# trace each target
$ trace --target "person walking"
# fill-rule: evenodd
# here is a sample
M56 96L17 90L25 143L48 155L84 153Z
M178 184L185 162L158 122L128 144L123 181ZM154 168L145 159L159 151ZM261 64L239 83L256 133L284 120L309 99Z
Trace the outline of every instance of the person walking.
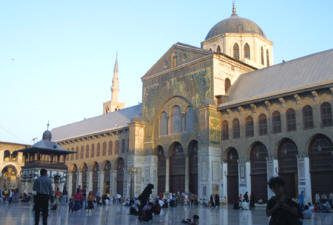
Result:
M47 225L48 209L48 204L49 198L52 194L53 192L51 179L47 177L47 170L45 169L41 169L40 172L40 177L34 181L33 188L33 189L36 193L35 202L35 208L34 206L35 212L35 225L39 225L40 212L42 212L43 216L43 225Z

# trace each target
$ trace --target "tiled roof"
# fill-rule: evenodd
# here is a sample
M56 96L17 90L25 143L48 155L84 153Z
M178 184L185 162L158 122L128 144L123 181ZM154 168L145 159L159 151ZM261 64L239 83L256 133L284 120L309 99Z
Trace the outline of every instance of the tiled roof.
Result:
M220 106L224 108L232 105L263 98L268 96L272 96L285 93L307 88L310 87L328 83L333 83L333 49L307 56L272 66L245 74L241 75L238 79L232 86L228 94L229 95Z
M140 117L141 115L142 103L134 106L130 107L104 115L99 116L87 119L52 129L52 141L59 141L71 138L78 137L86 135L119 128L126 127L131 120L135 117Z

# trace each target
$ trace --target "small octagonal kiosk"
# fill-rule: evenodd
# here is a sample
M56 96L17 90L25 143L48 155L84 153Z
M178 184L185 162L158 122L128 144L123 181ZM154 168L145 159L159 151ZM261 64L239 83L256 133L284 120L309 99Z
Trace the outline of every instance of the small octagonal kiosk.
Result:
M43 134L42 141L37 142L29 148L18 150L15 152L22 152L24 159L24 165L21 171L21 192L26 193L32 193L32 189L34 181L40 174L40 171L42 168L47 169L49 178L51 178L54 191L57 188L62 191L67 180L67 176L66 155L76 153L74 152L63 149L60 145L55 142L51 141L52 133L47 129Z

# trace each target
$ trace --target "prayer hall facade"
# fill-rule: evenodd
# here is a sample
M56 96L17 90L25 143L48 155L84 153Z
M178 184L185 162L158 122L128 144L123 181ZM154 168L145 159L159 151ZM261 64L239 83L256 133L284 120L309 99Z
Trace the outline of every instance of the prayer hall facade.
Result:
M267 39L260 27L253 22L237 15L235 7L230 17L217 23L209 32L200 47L179 43L174 44L151 68L143 77L142 103L127 108L118 99L119 86L118 75L118 63L116 62L112 86L112 99L103 104L103 115L52 129L52 139L66 149L77 152L67 157L66 163L68 167L67 186L71 195L77 187L85 188L99 194L108 193L113 195L117 193L127 197L140 193L148 183L154 184L154 194L162 192L184 192L198 194L199 199L208 199L211 194L219 194L221 198L231 203L237 200L239 195L247 192L252 193L257 201L261 200L265 202L272 194L266 184L270 177L279 175L284 178L291 197L296 197L299 192L305 191L305 201L311 201L315 192L327 193L333 190L333 120L332 115L333 93L333 49L273 65L273 42Z

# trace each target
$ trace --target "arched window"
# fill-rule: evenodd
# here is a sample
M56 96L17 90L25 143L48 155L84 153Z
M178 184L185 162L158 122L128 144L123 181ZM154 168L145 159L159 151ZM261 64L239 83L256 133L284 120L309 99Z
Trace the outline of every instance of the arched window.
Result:
M108 155L112 155L112 151L113 145L112 141L109 141L109 144Z
M106 142L103 142L102 153L103 156L106 156L106 151L107 145L106 147Z
M172 111L171 118L171 130L173 134L178 133L180 133L182 129L182 119L181 110L179 106L175 106Z
M289 108L286 113L287 131L292 131L296 130L296 117L295 110L291 108Z
M125 151L125 139L122 139L121 150L122 153L126 152Z
M239 60L239 46L236 42L233 47L233 57L237 60Z
M261 49L261 64L264 65L264 50L262 46Z
M188 132L192 132L194 128L194 116L193 107L188 107L187 110L185 118L185 130Z
M259 119L258 117L259 121L259 135L266 135L267 133L267 118L265 114L260 114Z
M304 129L314 128L313 127L313 116L312 107L308 105L304 107L303 108L303 125Z
M253 118L250 116L249 115L246 119L246 135L247 137L251 137L254 136L254 129Z
M226 94L231 86L231 82L229 78L226 78L225 81L225 92Z
M269 53L268 48L266 51L266 56L267 66L270 66Z
M97 148L96 157L99 157L100 155L100 143L97 143Z
M9 161L10 159L10 151L8 150L7 149L4 153L4 161Z
M163 112L160 117L160 135L167 135L168 133L168 117L166 112Z
M229 139L228 124L228 123L225 119L222 123L222 140L227 140Z
M240 136L240 126L239 119L235 118L232 123L233 134L233 138L239 138Z
M80 157L82 160L84 156L84 146L81 146Z
M216 51L219 55L221 52L220 46L218 46Z
M278 111L274 111L272 114L272 119L273 133L277 133L281 132L281 119L280 112Z
M91 157L93 158L95 154L94 155L95 150L95 146L93 143L91 146Z
M115 154L119 154L119 142L118 139L115 143Z
M325 126L331 126L333 121L332 120L332 113L331 104L327 102L325 102L321 104L321 115L322 125Z
M89 158L89 145L86 145L86 151L85 158Z
M250 48L247 42L244 46L244 56L246 59L250 59Z

